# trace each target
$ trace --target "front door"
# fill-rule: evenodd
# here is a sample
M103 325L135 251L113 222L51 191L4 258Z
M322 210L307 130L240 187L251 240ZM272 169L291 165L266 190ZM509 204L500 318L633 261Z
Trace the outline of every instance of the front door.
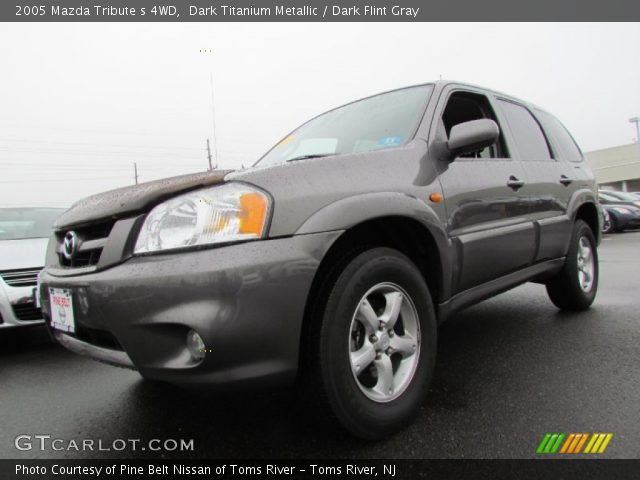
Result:
M521 193L527 182L527 175L522 163L511 158L502 132L498 144L480 151L448 161L440 161L440 177L448 220L447 230L458 256L454 273L454 293L460 292L525 267L532 262L535 251L535 234L533 224L528 217L528 206ZM452 127L459 123L484 118L493 119L502 128L487 97L480 92L452 88L442 96L435 136L447 138Z

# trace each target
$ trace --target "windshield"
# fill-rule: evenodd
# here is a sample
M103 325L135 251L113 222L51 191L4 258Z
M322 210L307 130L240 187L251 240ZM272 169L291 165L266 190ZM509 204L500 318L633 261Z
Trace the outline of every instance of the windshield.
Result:
M316 117L303 125L282 140L255 164L264 166L277 164L300 159L371 151L401 146L410 140L423 114L432 86L424 85L394 91L367 98L338 108Z
M47 238L51 235L53 222L65 209L45 208L0 208L0 240L16 240L30 238Z

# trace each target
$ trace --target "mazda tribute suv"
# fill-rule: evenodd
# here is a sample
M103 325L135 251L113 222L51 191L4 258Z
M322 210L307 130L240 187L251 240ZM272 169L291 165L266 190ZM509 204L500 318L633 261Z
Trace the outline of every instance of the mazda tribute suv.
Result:
M66 348L105 362L137 369L144 378L184 385L278 387L295 384L336 421L354 435L372 440L399 430L416 415L426 395L435 365L438 325L462 309L530 280L544 284L551 300L560 310L586 310L596 297L601 217L594 178L573 138L556 117L537 106L494 91L458 83L441 81L387 92L350 103L313 118L282 139L251 168L237 171L210 171L141 184L99 194L76 203L56 221L39 287L44 314L54 338Z

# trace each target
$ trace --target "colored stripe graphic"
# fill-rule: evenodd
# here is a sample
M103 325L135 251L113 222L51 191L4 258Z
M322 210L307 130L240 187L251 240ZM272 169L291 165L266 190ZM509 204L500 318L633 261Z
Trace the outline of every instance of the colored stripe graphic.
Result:
M552 448L551 448L549 453L556 453L560 447L561 444L563 439L565 438L565 434L564 433L560 433L562 434L559 434L555 443Z
M548 432L543 438L538 447L536 451L539 455L540 454L544 453L544 449L549 440L551 436L550 432L549 434Z
M599 453L604 453L609 443L613 436L613 434L612 433L608 433L605 438L598 452Z
M604 453L613 435L614 434L608 433L594 433L586 448L584 453Z
M574 453L580 453L581 450L589 435L588 433L584 433L583 435L582 433L582 437L575 450Z
M575 433L571 433L567 438L567 439L559 452L563 454L566 453L569 447L573 441L576 435Z
M591 454L600 453L604 453L613 436L612 433L550 433L546 433L539 444L536 451L539 454L553 454L557 453L564 454L573 454L586 453Z
M572 442L567 451L568 454L571 454L575 452L577 453L576 450L578 443L581 441L583 434L575 434L573 442Z
M539 445L537 449L537 453L542 454L553 454L557 452L561 445L562 441L565 437L565 433L547 433L543 438Z
M592 448L596 441L598 437L598 434L594 433L588 443L585 449L585 453L591 453Z

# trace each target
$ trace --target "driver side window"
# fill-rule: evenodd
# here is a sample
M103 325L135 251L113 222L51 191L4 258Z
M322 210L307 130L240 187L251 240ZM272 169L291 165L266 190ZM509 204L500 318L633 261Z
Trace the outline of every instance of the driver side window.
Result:
M495 121L499 125L497 118L491 107L487 98L483 95L467 92L455 92L449 97L441 119L441 128L445 129L448 139L453 126L469 121L483 119L490 119ZM479 151L461 155L461 158L509 158L501 130L497 143Z

